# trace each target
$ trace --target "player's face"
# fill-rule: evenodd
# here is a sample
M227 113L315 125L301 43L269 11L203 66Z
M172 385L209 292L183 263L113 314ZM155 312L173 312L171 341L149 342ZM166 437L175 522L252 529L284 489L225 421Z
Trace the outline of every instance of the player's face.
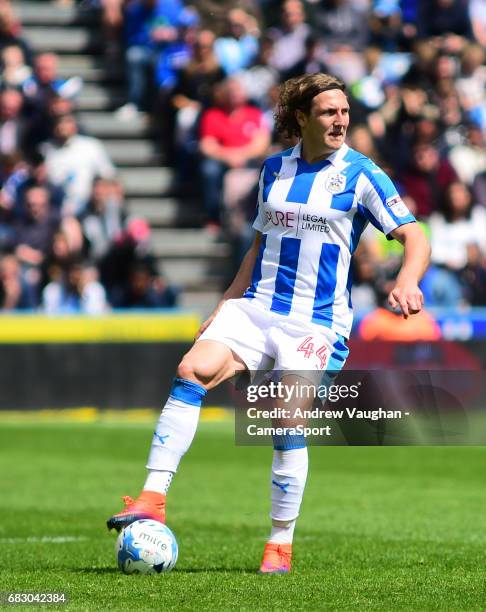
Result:
M296 116L300 126L304 148L320 155L330 154L341 147L345 140L347 129L349 125L349 105L346 95L338 89L322 92L313 98L309 114L298 111Z

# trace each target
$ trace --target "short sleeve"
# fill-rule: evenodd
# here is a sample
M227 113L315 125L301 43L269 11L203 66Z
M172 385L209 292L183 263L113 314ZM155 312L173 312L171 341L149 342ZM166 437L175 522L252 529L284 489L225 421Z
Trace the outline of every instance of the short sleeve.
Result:
M398 227L415 221L415 217L411 213L400 196L395 186L391 180L377 165L370 169L365 169L361 177L361 188L358 200L358 204L362 212L370 221L374 225L387 236Z

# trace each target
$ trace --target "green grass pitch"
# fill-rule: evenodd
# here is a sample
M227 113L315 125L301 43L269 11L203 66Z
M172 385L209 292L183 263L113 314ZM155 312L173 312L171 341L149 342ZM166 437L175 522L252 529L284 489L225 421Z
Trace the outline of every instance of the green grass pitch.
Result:
M323 447L311 449L309 481L294 544L294 572L289 576L260 576L255 574L269 527L269 466L272 449L235 447L231 422L204 422L171 487L167 522L179 538L179 561L172 574L151 576L124 576L115 568L114 536L105 529L105 519L120 507L121 494L136 495L143 480L151 428L147 425L113 424L2 424L0 431L1 474L0 591L67 591L69 598L68 610L319 610L323 609L390 610L486 610L485 552L486 548L486 448L410 448ZM40 538L73 538L55 542Z

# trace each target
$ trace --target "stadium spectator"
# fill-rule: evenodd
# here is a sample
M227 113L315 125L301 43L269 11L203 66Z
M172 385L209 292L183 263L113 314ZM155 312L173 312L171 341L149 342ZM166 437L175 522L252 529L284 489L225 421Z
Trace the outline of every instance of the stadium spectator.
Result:
M17 220L14 224L13 248L23 270L23 278L33 292L37 292L41 279L41 269L51 245L54 234L59 226L59 218L50 205L48 191L42 187L33 185L24 193L25 215Z
M32 58L32 52L27 44L20 35L21 29L21 25L14 13L12 6L10 2L2 2L0 6L0 50L8 46L15 45L20 46L23 51L26 61L30 66Z
M468 114L470 119L480 116L486 102L486 50L479 45L475 44L469 44L465 48L461 56L461 65L460 76L456 80L455 84L461 103L461 105Z
M0 81L2 88L17 88L22 90L26 82L31 78L32 72L31 68L26 63L24 53L22 49L19 45L9 45L0 50L1 66L1 70Z
M372 45L391 53L397 52L404 41L404 35L402 17L402 12L399 0L379 0L374 2L369 20L370 42Z
M284 80L302 75L307 73L328 72L328 68L322 60L321 57L321 51L318 38L316 35L309 33L305 39L304 46L304 52L302 58L292 65L283 73L282 80Z
M181 13L178 19L177 35L174 40L166 44L164 48L157 52L155 60L155 83L158 91L159 99L159 103L164 102L172 92L177 82L177 74L181 70L188 64L192 57L194 47L199 29L199 16L195 9L187 7Z
M93 315L100 315L109 309L104 288L97 280L97 274L95 269L86 265L79 261L72 261L63 272L60 278L49 283L42 292L42 308L45 313L51 315L82 313Z
M483 0L469 0L469 15L474 36L477 42L484 47L486 47L486 6Z
M74 105L73 100L63 97L53 93L46 101L46 106L41 106L37 107L37 112L30 113L27 130L26 143L27 155L31 156L35 156L43 146L45 142L51 140L54 136L54 128L57 121L62 115L74 114Z
M197 34L194 46L194 53L188 64L182 67L177 76L177 82L172 101L178 112L184 109L195 109L196 113L210 104L212 97L212 86L224 79L224 73L214 52L215 34L209 30L201 30ZM195 120L192 111L190 125L194 124ZM180 123L185 124L187 120L180 118Z
M118 181L105 179L97 177L94 182L92 194L87 210L81 219L84 237L87 243L87 250L89 257L92 261L99 262L106 255L117 238L122 234L124 217L123 202L123 189Z
M177 303L177 293L175 289L165 283L161 277L155 274L150 263L142 260L134 262L130 267L126 286L113 297L112 304L114 308L133 309L173 308Z
M61 210L62 215L80 215L84 212L90 198L94 178L98 176L109 179L114 178L115 170L102 143L96 138L79 134L76 118L71 114L67 114L56 119L54 130L54 137L44 148L48 177L53 184L64 189L65 194Z
M365 68L361 54L368 42L369 37L368 20L368 12L356 6L351 0L320 0L314 5L311 23L318 34L324 50L323 60L332 72L342 78L346 83L351 84L363 76Z
M356 51L363 51L369 39L369 33L367 23L367 12L356 6L351 0L321 0L316 4L312 19L312 24L319 33L328 52L352 49Z
M6 254L0 260L0 310L7 311L32 309L37 306L35 295L30 286L26 283L22 277L20 263L14 254Z
M179 25L177 29L177 38L173 41L168 43L156 54L155 69L155 86L157 91L154 111L160 127L160 136L161 148L166 159L173 160L176 154L174 143L174 125L175 121L174 110L171 100L178 78L178 74L190 61L193 55L194 47L199 29L199 14L192 8L186 7L179 17Z
M413 44L412 50L411 65L401 80L401 86L412 91L423 90L424 99L428 102L429 94L433 91L434 87L433 66L439 50L428 40L417 39Z
M358 249L354 256L352 269L353 279L352 300L354 312L358 313L368 311L377 307L377 295L375 283L376 275L376 263L370 255L366 253L366 249Z
M437 150L432 144L423 143L415 145L413 149L411 163L409 169L402 175L401 180L406 194L412 197L417 206L417 213L419 217L427 217L433 211L438 209L439 203L449 185L457 179L455 171L446 159L441 159Z
M127 102L117 112L117 118L124 120L130 120L137 116L138 112L146 109L149 86L153 81L153 69L158 53L162 53L168 44L176 40L178 36L179 17L183 11L183 4L178 0L132 0L124 7L124 34L127 88Z
M23 215L22 204L22 196L21 189L29 177L28 165L24 161L19 152L15 152L9 155L4 155L0 157L0 175L1 179L0 202L0 219L4 221L10 222Z
M54 117L62 113L73 112L73 101L82 88L82 81L78 76L66 80L59 77L59 57L53 53L42 53L34 58L34 71L32 77L26 80L23 86L23 92L25 99L26 114L29 120L28 133L28 145L29 151L35 151L39 144L52 137Z
M247 96L240 82L234 78L230 78L216 86L218 103L204 112L201 121L200 138L202 189L203 204L207 215L208 230L219 226L221 212L223 205L223 177L229 168L244 168L252 165L257 169L260 158L264 155L270 144L270 131L264 120L262 111L256 107L248 104Z
M258 39L260 35L256 19L250 14L239 8L232 8L227 15L227 31L225 36L218 37L215 42L214 50L219 63L227 75L231 75L250 66L258 52Z
M475 202L485 207L486 207L486 171L477 174L475 178L473 183L472 190Z
M46 112L49 99L55 94L68 99L73 98L80 92L82 85L82 80L78 77L74 77L67 79L59 78L59 59L57 55L53 53L43 53L36 56L34 62L34 72L31 78L24 83L23 90L30 106L37 111Z
M131 218L127 222L123 232L111 245L110 249L100 262L99 267L102 285L106 288L110 302L124 291L130 269L135 262L142 261L149 263L154 274L156 270L155 258L152 254L151 231L149 224L143 219L137 218Z
M473 123L467 124L466 142L454 146L449 152L448 158L452 166L456 172L460 180L469 186L472 186L476 175L486 170L486 144L481 130L479 126Z
M362 153L374 161L378 165L382 167L385 165L379 152L371 131L367 125L361 124L357 124L350 130L348 139L351 147Z
M263 36L260 40L258 54L251 66L245 70L240 72L236 76L242 85L250 102L260 108L265 114L269 123L273 124L274 99L273 92L278 85L280 81L279 75L276 69L270 65L270 61L274 46L273 39L268 36Z
M14 213L18 216L22 216L23 212L23 199L25 190L33 184L45 187L49 193L49 201L56 211L60 211L64 198L64 190L62 185L54 185L49 178L45 158L40 152L36 151L24 159L25 163L20 164L18 172L20 176L15 182L15 190L12 194L16 207ZM7 183L13 182L14 176ZM3 187L8 187L8 184Z
M14 224L15 232L16 253L22 263L34 265L39 265L48 251L55 231L59 225L59 217L52 208L49 199L49 193L44 187L33 184L25 190L24 196L25 216L18 219Z
M457 271L463 268L467 262L467 248L469 244L473 243L479 246L483 256L486 256L486 210L482 207L474 206L470 190L462 183L455 181L448 186L441 209L432 214L429 219L432 252L431 259L432 263L445 267L453 271Z
M455 147L463 142L463 125L465 121L463 110L460 105L460 101L455 88L451 87L448 92L444 92L438 100L439 119L442 133L440 138L442 145L442 149L447 152L451 147Z
M419 36L427 38L454 34L466 38L471 38L472 34L471 23L468 11L468 0L428 0L428 2L419 2Z
M306 55L306 42L312 30L306 20L304 5L300 0L287 0L282 4L280 18L281 25L270 29L267 34L274 40L274 44L269 64L282 74L286 74L304 59Z
M102 25L103 38L105 42L105 53L108 60L118 61L120 53L120 48L119 44L121 35L123 28L123 10L124 0L100 0L102 11L102 15L101 19Z
M23 98L20 92L14 89L8 89L0 93L0 154L10 154L22 150L25 144L25 138L26 126L24 118L22 116Z
M486 260L478 245L474 243L470 243L467 248L467 263L460 276L464 289L464 295L466 302L472 306L482 307L486 306Z
M447 188L441 209L430 216L429 223L432 252L431 259L432 265L423 280L423 292L430 305L445 306L455 306L464 302L465 292L462 283L464 271L468 264L468 250L471 245L478 245L483 258L486 251L486 240L484 234L484 227L486 227L486 210L477 206L472 206L472 200L471 193L465 185L459 182L454 182Z
M46 255L42 267L42 275L41 286L44 287L50 282L56 280L60 280L64 272L69 266L71 262L82 257L81 247L75 235L75 241L62 223L53 236L49 251Z
M177 175L175 188L179 190L187 186L186 176L193 172L198 150L198 130L197 126L202 110L208 107L212 101L212 87L224 79L225 74L218 61L214 52L215 34L209 30L201 30L197 35L191 60L178 73L176 86L171 100L175 115L174 124L174 143Z

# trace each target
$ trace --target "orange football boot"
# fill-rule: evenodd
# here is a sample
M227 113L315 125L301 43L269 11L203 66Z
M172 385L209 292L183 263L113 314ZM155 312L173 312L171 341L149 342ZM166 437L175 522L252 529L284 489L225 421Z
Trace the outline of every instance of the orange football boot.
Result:
M265 545L262 563L259 572L261 574L282 574L289 573L291 569L292 544L278 544L270 542Z
M136 500L128 496L122 498L125 504L125 508L120 512L114 515L108 519L107 524L108 529L114 529L120 531L128 525L138 520L145 519L151 519L165 524L165 515L166 495L152 491L144 490Z

